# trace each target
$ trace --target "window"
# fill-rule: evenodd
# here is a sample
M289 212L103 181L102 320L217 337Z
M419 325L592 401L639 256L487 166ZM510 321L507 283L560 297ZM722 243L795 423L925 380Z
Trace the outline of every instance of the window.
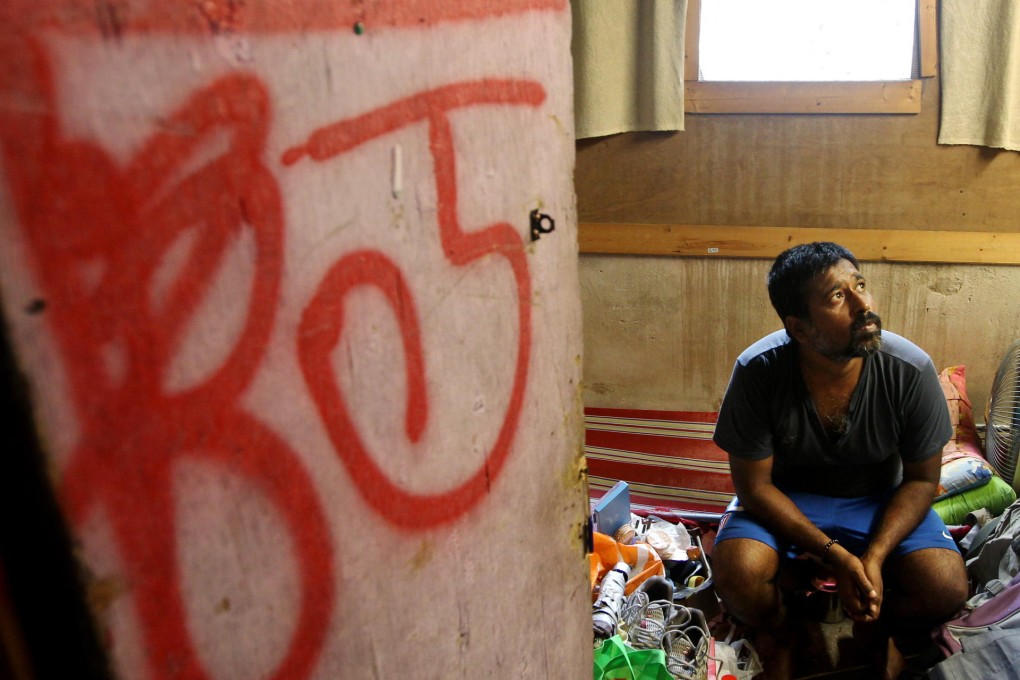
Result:
M701 0L699 81L838 81L909 80L912 75L914 39L915 0L771 0Z
M922 78L935 74L935 0L713 0L689 0L685 50L685 108L688 113L916 113L920 110L921 80L910 79L915 68Z

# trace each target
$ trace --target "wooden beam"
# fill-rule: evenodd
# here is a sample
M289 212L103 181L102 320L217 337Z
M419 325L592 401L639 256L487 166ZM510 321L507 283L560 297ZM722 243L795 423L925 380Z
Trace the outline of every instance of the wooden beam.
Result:
M918 0L917 7L917 38L919 73L921 78L935 77L938 72L938 42L937 19L937 0Z
M581 254L611 254L738 258L773 258L781 251L796 244L817 241L834 241L848 247L860 261L1020 265L1020 233L905 230L776 227L606 223L580 223L579 228L579 246Z
M747 113L844 114L881 113L886 114L917 114L921 109L922 80L846 82L703 82L689 80L685 81L685 112L691 114Z
M684 51L684 75L685 81L700 81L700 30L701 0L688 0L685 22Z

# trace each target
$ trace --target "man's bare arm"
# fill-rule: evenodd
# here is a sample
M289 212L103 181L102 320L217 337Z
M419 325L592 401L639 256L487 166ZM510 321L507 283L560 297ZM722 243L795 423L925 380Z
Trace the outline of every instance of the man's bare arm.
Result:
M789 498L789 497L772 484L772 458L756 461L751 461L730 456L730 467L736 493L743 507L776 533L806 551L820 557L830 538L810 522Z
M920 524L931 507L939 483L941 471L941 456L935 455L924 461L917 463L904 463L903 481L892 497L884 512L864 557L881 565L892 551Z
M831 539L807 519L787 495L772 484L772 459L751 461L730 456L730 467L736 493L743 507L779 536L827 562L837 572L841 600L851 616L856 620L869 621L878 617L881 600L881 585L874 586L862 561L838 544L826 548Z

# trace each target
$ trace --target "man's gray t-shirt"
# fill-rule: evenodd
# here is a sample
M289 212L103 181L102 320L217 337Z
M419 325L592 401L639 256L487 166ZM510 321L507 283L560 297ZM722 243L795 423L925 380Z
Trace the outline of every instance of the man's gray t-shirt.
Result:
M834 437L823 427L800 371L796 346L783 329L761 339L738 356L720 411L714 437L715 443L734 457L760 461L773 455L772 482L783 491L802 491L838 497L857 497L879 494L901 483L903 462L920 462L940 453L953 432L947 406L934 365L926 353L910 341L883 330L881 349L864 357L861 375L851 400L846 432Z

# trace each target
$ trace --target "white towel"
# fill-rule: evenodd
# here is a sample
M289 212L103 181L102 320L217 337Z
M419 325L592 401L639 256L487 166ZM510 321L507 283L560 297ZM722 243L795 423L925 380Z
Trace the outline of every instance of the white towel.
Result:
M1020 151L1020 0L941 0L941 71L942 105L938 143L943 144L961 144L985 146Z
M593 137L629 131L684 129L684 40L687 0L572 0L575 95L575 125L577 138Z

